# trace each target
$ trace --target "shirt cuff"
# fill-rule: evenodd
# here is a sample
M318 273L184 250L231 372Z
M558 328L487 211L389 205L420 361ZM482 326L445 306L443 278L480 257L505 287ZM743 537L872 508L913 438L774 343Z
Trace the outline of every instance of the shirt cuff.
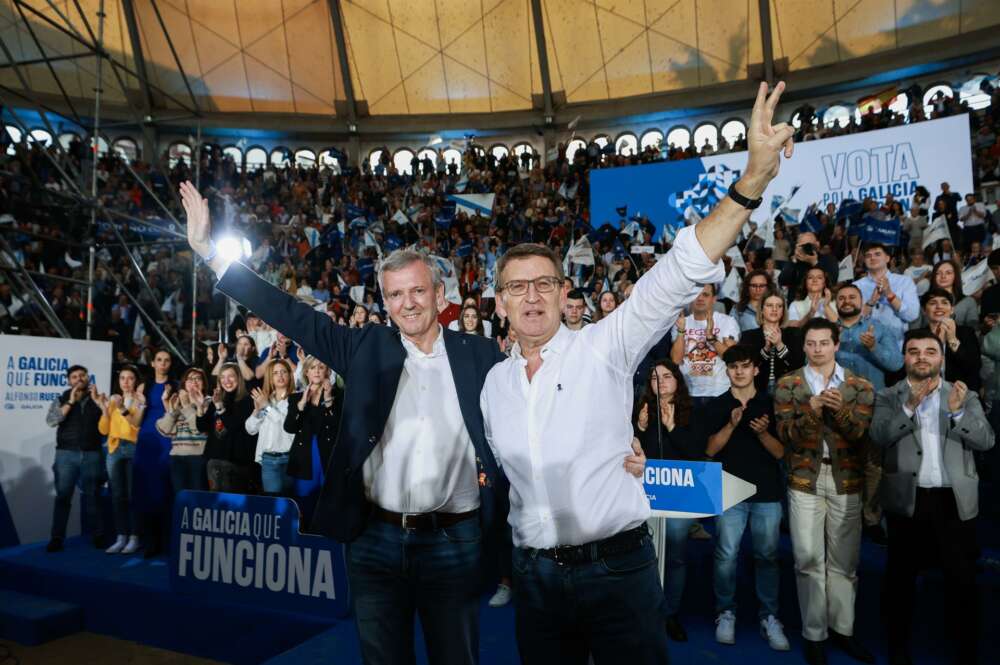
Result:
M677 253L675 259L683 270L683 274L694 282L702 284L716 284L724 281L725 277L724 263L720 260L714 263L709 259L695 233L695 227L687 227L679 230L669 254Z
M903 412L905 413L907 417L912 418L915 412L915 411L905 404L903 406Z
M953 413L949 412L950 417L952 421L957 423L962 417L965 413L965 409L963 408L958 411Z

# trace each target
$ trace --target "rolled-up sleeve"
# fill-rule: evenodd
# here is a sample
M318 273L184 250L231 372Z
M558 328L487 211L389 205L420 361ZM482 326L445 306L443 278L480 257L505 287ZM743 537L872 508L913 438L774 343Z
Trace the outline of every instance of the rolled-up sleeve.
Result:
M59 398L55 398L51 403L46 416L46 424L50 427L56 427L63 421L65 417L61 410L61 402Z
M608 317L584 330L592 327L596 349L607 350L609 363L618 367L629 377L655 342L660 339L674 323L686 305L693 301L705 284L717 284L724 279L725 271L721 261L713 263L708 257L696 236L694 226L679 231L671 250L637 281L630 297Z

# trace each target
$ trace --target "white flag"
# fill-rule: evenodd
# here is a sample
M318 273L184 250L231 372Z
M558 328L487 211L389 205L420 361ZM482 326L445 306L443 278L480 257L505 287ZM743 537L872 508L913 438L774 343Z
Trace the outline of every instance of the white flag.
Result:
M351 287L349 293L350 298L356 303L360 304L364 304L365 289L366 288L362 285Z
M563 263L564 275L570 272L569 266L572 264L593 266L595 264L593 250L588 237L584 234L580 239L575 242L570 248L565 257Z
M719 297L723 299L728 299L735 302L739 300L740 296L740 292L741 280L737 271L734 266L727 276L720 290Z
M848 254L839 264L838 282L853 281L854 279L854 262L852 254Z
M952 240L947 222L947 218L943 215L938 215L925 230L923 235L922 248L926 248L933 243L946 239L950 241Z
M396 222L400 224L406 224L410 223L410 219L401 210L397 210L393 215L391 219Z
M746 265L742 254L740 251L738 246L734 245L727 250L726 255L732 259L732 268L741 268L746 269Z
M970 295L974 294L984 287L991 276L986 260L981 260L977 264L965 269L962 273L962 284L963 292Z
M655 249L653 245L632 245L631 248L631 253L636 254L654 254Z
M305 236L309 243L311 248L315 248L316 246L320 244L320 234L319 230L313 227L306 226L303 230Z
M64 254L64 259L67 265L71 268L77 268L82 266L84 264L80 261L75 261L70 255L68 251Z

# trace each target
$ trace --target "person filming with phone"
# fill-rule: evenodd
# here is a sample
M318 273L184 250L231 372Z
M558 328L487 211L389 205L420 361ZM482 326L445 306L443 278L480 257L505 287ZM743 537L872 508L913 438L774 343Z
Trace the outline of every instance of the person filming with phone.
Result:
M778 279L780 286L789 288L793 291L799 288L805 281L808 271L815 267L822 268L827 275L827 284L836 284L838 280L839 269L837 261L831 254L819 254L820 243L817 236L811 232L803 232L798 234L791 262L781 272Z

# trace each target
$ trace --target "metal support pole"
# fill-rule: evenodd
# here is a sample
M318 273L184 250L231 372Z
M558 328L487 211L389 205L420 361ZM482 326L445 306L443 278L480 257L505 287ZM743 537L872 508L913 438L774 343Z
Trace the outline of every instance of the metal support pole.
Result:
M139 313L149 324L160 337L164 343L183 363L188 364L187 358L166 334L153 318L148 315L139 302L112 270L108 272L121 290L136 307Z
M192 298L191 303L192 303L191 332L192 336L191 345L191 362L196 363L197 337L197 308L198 304L197 293L198 257L196 253L192 250L192 284L191 288Z
M197 131L196 144L194 152L196 161L195 162L195 187L200 190L200 167L202 152L201 122L199 119L197 127Z
M16 255L12 248L2 236L0 236L0 244L3 250L2 260L14 267L14 271L10 273L24 290L35 302L41 310L43 314L59 335L65 338L72 337L49 303L44 294L25 269L16 259Z
M104 57L98 57L94 109L94 119L92 133L93 148L91 182L91 198L96 204L97 200L97 167L99 155L100 106ZM94 241L97 227L96 218L97 211L96 206L91 208L90 225L90 246L89 250L86 325L86 339L92 339L93 331L94 287L95 269L95 256ZM97 44L98 52L103 51L104 22L105 24L104 0L100 0L98 15L98 40Z
M774 76L774 63L773 46L770 16L770 4L769 0L758 0L760 26L764 73L764 78L769 86L773 84Z

